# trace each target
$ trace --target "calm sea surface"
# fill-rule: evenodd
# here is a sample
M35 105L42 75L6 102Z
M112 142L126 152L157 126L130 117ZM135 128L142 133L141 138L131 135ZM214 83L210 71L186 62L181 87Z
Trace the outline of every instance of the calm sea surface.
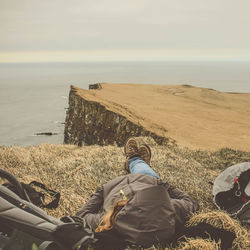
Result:
M31 64L27 63L21 64L0 64L0 145L34 145L46 142L58 144L63 143L63 138L65 115L65 109L68 105L68 96L71 84L72 85L87 89L89 84L100 82L129 83L177 84L188 84L201 87L212 88L221 91L250 93L250 62L150 62L114 63L109 62L107 63L39 63ZM35 134L40 132L52 132L58 134L51 136L36 136Z

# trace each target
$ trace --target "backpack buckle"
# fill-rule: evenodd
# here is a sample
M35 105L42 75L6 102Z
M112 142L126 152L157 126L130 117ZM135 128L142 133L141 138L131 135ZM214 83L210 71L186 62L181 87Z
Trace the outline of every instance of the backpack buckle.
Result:
M238 179L239 178L235 178L234 180L234 184L237 184L237 190L235 191L235 195L236 197L240 197L241 195L240 185Z

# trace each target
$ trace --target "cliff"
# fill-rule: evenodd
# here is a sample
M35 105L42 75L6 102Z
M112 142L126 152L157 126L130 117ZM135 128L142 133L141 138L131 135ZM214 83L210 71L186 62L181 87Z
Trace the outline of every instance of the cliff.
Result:
M91 145L95 144L102 145L112 145L123 146L127 138L131 136L151 136L159 144L175 143L169 138L165 137L154 132L141 125L139 116L137 119L131 119L132 113L125 108L127 115L119 111L123 107L118 103L114 103L114 106L107 105L100 100L99 102L96 98L89 98L83 94L85 90L71 86L69 97L69 106L66 117L64 139L64 143L69 144L74 144L80 146L84 144ZM90 85L90 89L97 89L92 85ZM95 92L94 94L90 97L95 97Z
M183 85L173 86L169 85L117 84L104 83L91 85L89 90L85 90L72 86L69 95L69 106L66 117L64 142L67 144L75 144L80 146L85 144L114 145L122 146L129 136L152 136L158 144L173 145L177 145L187 147L191 149L198 149L215 151L225 147L237 150L250 151L250 133L249 129L250 117L250 94L228 93L221 92L210 89L193 87L188 85Z

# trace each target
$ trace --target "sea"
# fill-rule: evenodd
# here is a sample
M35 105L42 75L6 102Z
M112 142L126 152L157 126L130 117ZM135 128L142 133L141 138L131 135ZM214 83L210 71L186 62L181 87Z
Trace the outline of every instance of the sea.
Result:
M214 89L220 91L227 92L250 93L250 61L238 62L240 61L193 62L189 61L178 62L82 62L72 63L68 62L52 63L0 63L0 145L5 146L17 145L22 146L30 146L45 143L62 144L64 136L64 125L70 87L72 85L88 90L88 85L100 82L152 84L165 84L169 85L182 84L187 84L195 86ZM54 133L50 136L46 135L36 135L40 133Z

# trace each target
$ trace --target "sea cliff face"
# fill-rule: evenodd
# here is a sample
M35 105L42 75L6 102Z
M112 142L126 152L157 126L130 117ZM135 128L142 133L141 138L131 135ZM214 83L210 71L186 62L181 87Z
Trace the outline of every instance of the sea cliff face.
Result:
M107 109L103 104L94 101L90 101L85 99L77 93L78 88L71 86L69 97L69 106L67 110L66 116L64 136L64 143L69 144L74 144L79 146L96 144L101 145L113 145L122 146L130 136L151 136L160 145L169 143L169 139L158 135L152 132L147 130L141 126L130 121L124 116ZM99 89L98 85L95 86L91 85L89 89Z

